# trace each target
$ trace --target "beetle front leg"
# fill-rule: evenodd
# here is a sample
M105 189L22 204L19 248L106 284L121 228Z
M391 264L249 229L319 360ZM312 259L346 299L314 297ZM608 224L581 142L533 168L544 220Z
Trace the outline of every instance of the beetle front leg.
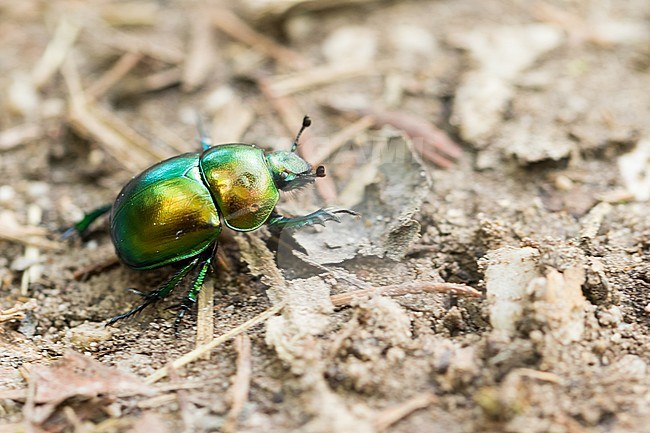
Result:
M320 209L305 216L293 217L286 217L281 215L274 211L271 215L267 223L270 226L282 229L287 228L293 228L293 229L316 224L323 225L328 221L333 221L340 222L340 219L337 214L341 214L343 213L355 216L359 216L358 213L347 209L331 208L324 209Z

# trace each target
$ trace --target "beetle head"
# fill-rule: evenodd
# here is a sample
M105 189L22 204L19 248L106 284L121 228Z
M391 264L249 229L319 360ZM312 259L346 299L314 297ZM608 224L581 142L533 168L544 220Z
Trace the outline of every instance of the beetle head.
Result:
M312 166L294 152L281 151L277 151L267 155L267 160L271 169L275 185L278 189L286 191L292 190L312 183L316 178L325 176L325 170L323 166L318 166L314 172Z
M303 159L297 153L298 141L304 130L311 125L311 121L309 117L305 115L301 128L294 141L290 152L282 151L278 151L268 154L267 158L273 177L276 187L281 190L287 191L302 187L313 182L316 178L325 176L325 168L319 165L314 172L312 166Z

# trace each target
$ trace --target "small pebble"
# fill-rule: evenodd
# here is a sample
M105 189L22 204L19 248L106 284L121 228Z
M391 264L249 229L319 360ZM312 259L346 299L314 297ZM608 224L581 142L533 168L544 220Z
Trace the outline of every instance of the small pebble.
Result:
M614 327L618 326L621 322L623 317L620 308L616 306L613 306L606 310L601 310L597 312L597 318L600 325L604 327Z
M104 323L84 323L69 330L68 335L71 343L79 348L87 350L96 350L99 344L110 339L113 333L112 328L104 326Z
M3 203L8 203L13 200L16 194L15 189L8 185L3 185L1 186L0 187L0 202Z

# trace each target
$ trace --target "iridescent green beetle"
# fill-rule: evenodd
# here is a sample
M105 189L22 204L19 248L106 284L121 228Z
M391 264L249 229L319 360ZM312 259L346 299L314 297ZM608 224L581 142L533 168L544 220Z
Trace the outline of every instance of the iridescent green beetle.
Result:
M318 166L314 172L310 164L296 154L300 134L312 123L306 115L290 151L279 151L268 153L253 145L240 143L211 146L210 140L200 129L203 152L183 154L158 163L132 179L122 190L113 204L96 209L73 227L72 231L83 232L96 219L110 211L110 233L118 257L129 267L139 270L152 269L175 263L181 263L180 269L161 287L149 293L136 292L144 298L144 302L126 313L115 316L107 325L138 313L149 305L167 296L193 270L200 269L181 305L175 323L177 327L184 315L195 303L212 260L216 253L222 223L234 230L243 232L257 229L264 224L281 228L296 228L307 225L322 224L331 220L339 222L338 213L357 214L347 209L320 209L305 216L290 218L278 214L275 209L280 190L287 191L312 183L316 178L325 176L324 166Z

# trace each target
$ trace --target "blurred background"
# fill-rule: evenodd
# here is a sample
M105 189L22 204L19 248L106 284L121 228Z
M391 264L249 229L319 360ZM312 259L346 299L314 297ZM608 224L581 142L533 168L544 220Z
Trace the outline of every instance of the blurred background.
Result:
M310 258L299 263L313 274L324 265L342 269L324 280L324 298L305 307L328 317L308 335L313 352L277 348L259 330L251 334L254 371L247 399L234 413L227 395L240 349L229 347L194 366L189 377L203 381L178 399L173 391L158 402L134 398L99 402L100 414L70 404L89 429L123 416L127 421L115 431L140 428L241 431L347 431L352 426L359 431L643 431L650 420L649 384L650 259L650 6L646 0L451 1L309 0L171 1L0 1L0 312L1 388L17 389L25 385L18 366L47 363L72 348L118 369L143 376L193 348L194 318L176 340L163 307L138 322L108 331L100 324L135 301L124 287L154 287L167 277L166 272L135 273L116 263L105 222L86 239L62 244L57 234L92 208L112 202L124 183L152 164L180 153L198 151L197 114L215 142L251 142L267 150L288 150L305 114L313 119L299 150L307 162L326 165L328 175L313 188L283 197L279 208L289 214L304 214L323 206L354 207L363 217L295 236ZM273 304L242 243L226 233L219 272L211 277L217 292L215 336ZM488 294L483 298L428 291L332 310L327 293L421 281L454 282ZM72 429L71 417L31 418L18 399L0 404L0 411L16 427L26 418L48 431ZM530 289L514 293L516 311L497 323L496 290L514 279ZM296 263L290 251L278 257L281 270ZM297 329L304 323L297 309L285 319ZM532 264L504 272L498 266L512 261ZM548 292L571 301L559 308Z

